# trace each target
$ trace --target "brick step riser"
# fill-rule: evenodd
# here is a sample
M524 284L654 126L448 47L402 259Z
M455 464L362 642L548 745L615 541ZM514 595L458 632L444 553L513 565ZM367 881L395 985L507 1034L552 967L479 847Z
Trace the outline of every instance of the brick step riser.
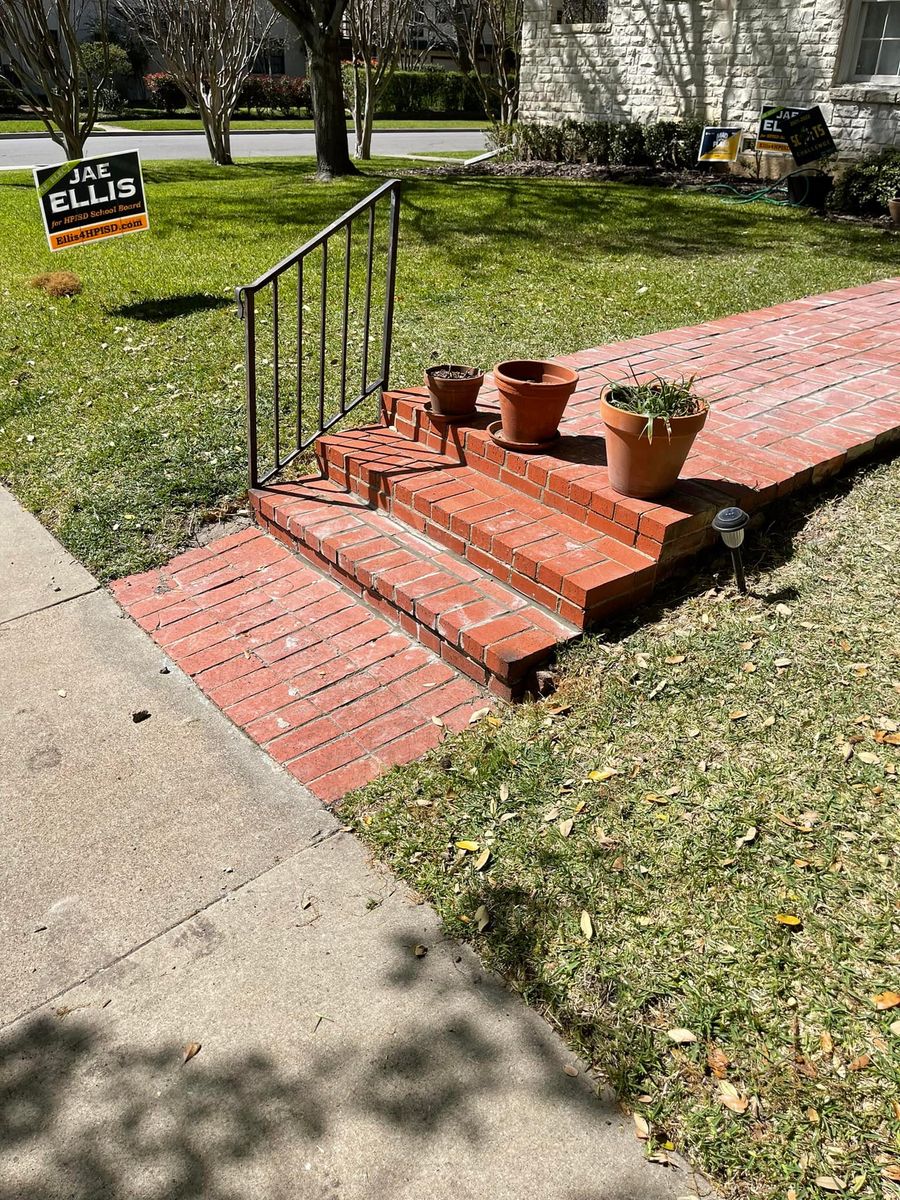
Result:
M538 463L524 459L524 470L511 470L504 464L508 455L482 434L484 429L494 417L486 416L471 425L440 425L434 422L416 401L394 394L387 394L384 417L401 436L432 451L448 456L494 480L546 505L557 512L653 557L668 560L691 553L703 543L696 534L707 531L714 512L725 505L747 499L697 487L697 497L702 510L661 527L624 507L621 519L606 497L592 497L588 490L571 484L564 475L548 477Z
M477 544L477 525L471 537L462 536L463 531L453 515L440 514L448 520L445 524L418 510L414 497L412 506L394 496L391 476L359 466L336 447L317 447L317 456L323 477L378 509L387 513L411 529L429 538L503 584L515 590L582 631L624 608L644 601L651 594L656 576L656 571L628 574L614 585L605 585L597 596L582 596L572 599L517 569L515 559L510 562L499 559L487 551L491 547Z
M276 538L315 567L331 576L355 596L362 599L380 615L394 624L452 667L488 689L494 695L508 701L520 700L527 688L529 675L536 669L549 664L553 656L552 651L516 665L501 675L490 669L490 665L477 656L478 649L463 630L454 641L449 641L434 624L425 624L416 604L396 595L397 589L388 589L386 593L378 590L378 579L372 580L374 588L361 582L354 570L356 564L348 564L346 569L335 552L322 548L313 535L308 540L271 519L261 510L258 500L251 492L251 506L255 520L263 530ZM465 646L475 650L475 654L467 653Z

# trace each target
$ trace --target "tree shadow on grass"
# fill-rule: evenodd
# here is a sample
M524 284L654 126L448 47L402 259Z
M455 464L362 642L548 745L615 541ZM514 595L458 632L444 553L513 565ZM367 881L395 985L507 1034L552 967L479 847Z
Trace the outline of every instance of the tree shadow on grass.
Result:
M111 315L125 319L145 321L151 323L159 323L200 312L213 311L234 306L231 299L206 293L194 292L162 298L152 298L123 305L111 310Z

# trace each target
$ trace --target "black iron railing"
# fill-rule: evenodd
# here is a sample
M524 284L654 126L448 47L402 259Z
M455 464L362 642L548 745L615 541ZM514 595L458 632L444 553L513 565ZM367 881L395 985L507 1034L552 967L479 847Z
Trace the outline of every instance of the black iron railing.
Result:
M236 289L238 311L245 328L245 366L250 487L262 485L280 473L317 439L368 397L387 386L390 366L399 217L399 180L390 180L252 283ZM355 224L365 226L361 244L353 239ZM374 362L379 363L377 378L369 378ZM377 260L383 259L383 270L376 271ZM308 292L316 302L307 303ZM340 303L332 303L336 291Z

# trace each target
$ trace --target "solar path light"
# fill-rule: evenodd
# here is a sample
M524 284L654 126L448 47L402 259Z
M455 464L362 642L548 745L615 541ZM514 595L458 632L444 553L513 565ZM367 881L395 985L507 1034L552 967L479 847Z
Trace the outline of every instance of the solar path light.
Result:
M748 514L740 508L731 507L720 510L713 519L712 526L721 536L724 543L730 550L737 586L741 593L746 594L747 589L742 560L741 548L744 541L745 529L750 519Z

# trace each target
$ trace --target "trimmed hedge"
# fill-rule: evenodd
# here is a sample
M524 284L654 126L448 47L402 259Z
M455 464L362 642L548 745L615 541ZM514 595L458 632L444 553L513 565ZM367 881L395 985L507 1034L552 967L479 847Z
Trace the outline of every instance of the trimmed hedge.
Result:
M309 82L305 77L258 75L250 75L242 88L238 103L238 109L254 109L258 112L265 110L277 112L286 117L302 113L309 113L311 106L311 92Z
M433 68L426 70L395 70L384 85L377 101L376 112L379 116L472 115L483 116L480 98L469 77L461 72ZM348 109L352 104L352 65L345 63L343 72L345 100Z
M568 119L557 125L522 123L494 127L488 136L492 147L504 150L520 161L542 161L569 164L590 164L604 166L652 166L671 169L685 169L695 164L703 126L701 121L659 121L647 125L601 121L582 122Z
M143 82L150 102L153 107L169 113L173 113L185 107L187 103L186 98L171 74L164 72L156 72L144 76Z
M900 150L888 148L880 152L867 155L848 167L839 178L829 200L829 207L838 211L861 216L882 216L886 213L888 200L900 197Z

